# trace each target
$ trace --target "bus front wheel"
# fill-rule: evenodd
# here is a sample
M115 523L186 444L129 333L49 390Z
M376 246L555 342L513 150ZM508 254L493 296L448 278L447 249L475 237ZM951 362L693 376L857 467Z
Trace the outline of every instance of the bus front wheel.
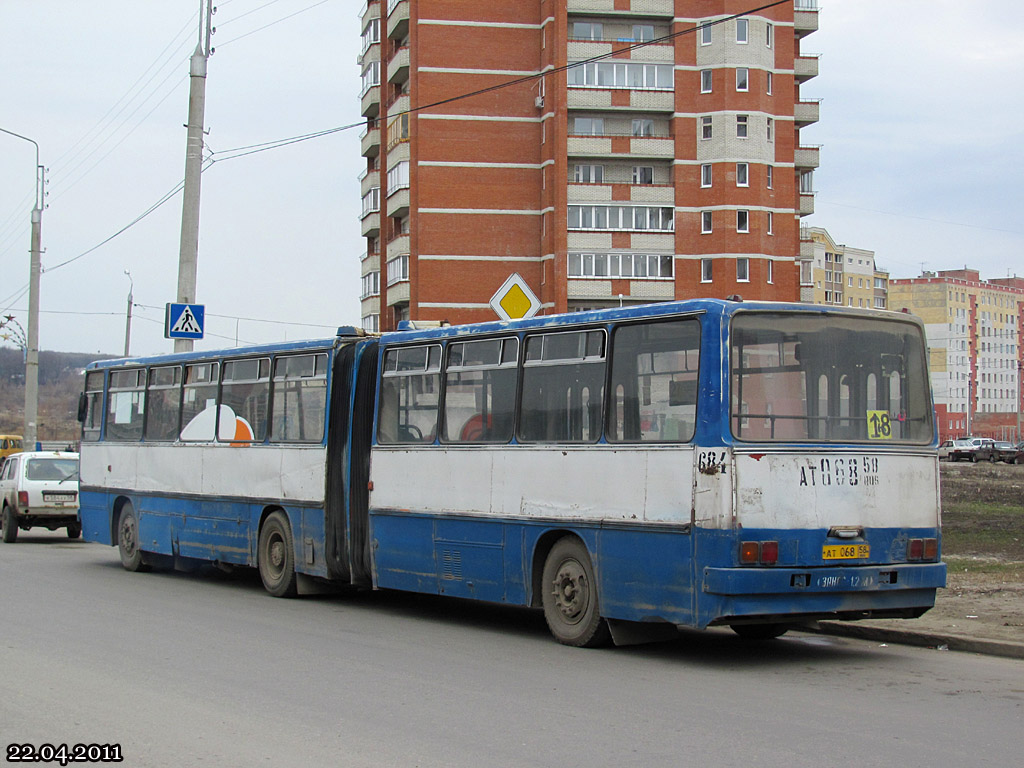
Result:
M283 512L277 511L268 516L260 533L258 555L258 569L266 591L276 597L294 597L297 593L297 579L295 571L295 559L292 533L287 516Z
M149 570L143 559L139 544L138 527L138 521L131 503L125 502L121 510L118 525L118 535L117 539L120 558L123 566L127 570L133 572L143 572Z
M542 601L545 618L551 633L562 644L578 647L595 647L606 645L610 639L610 631L606 622L600 615L596 582L588 553L582 542L574 537L566 536L557 541L546 558L542 578Z

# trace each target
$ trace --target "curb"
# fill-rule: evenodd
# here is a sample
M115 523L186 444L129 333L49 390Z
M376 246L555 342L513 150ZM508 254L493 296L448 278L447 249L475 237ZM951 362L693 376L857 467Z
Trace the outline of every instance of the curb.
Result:
M815 633L848 637L915 646L967 652L1020 659L1024 659L1024 643L1007 641L984 639L959 635L934 633L887 628L868 625L828 621L823 621L801 627L801 630Z

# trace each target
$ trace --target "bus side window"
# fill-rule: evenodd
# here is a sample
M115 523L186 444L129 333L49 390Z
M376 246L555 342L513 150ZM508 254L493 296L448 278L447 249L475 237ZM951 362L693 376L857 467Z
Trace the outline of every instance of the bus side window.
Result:
M384 356L378 420L378 442L385 444L433 444L437 433L440 384L440 370L441 348L439 344L387 349Z
M445 379L444 424L446 441L456 443L508 442L512 436L517 374L518 338L494 339L449 344Z
M91 371L86 374L85 393L85 412L83 420L83 427L82 440L90 442L100 440L103 410L103 398L104 376L103 371Z
M219 440L233 442L264 441L266 434L270 386L270 360L266 358L225 361L218 414L219 424L217 432ZM230 422L233 413L235 422Z
M272 399L271 440L277 442L321 442L323 438L326 412L327 384L327 355L323 353L280 357L275 360Z
M145 368L111 371L106 421L106 435L108 440L119 441L136 441L141 439L145 412Z
M147 393L149 406L144 433L145 440L160 441L174 441L178 438L181 397L181 368L177 366L165 366L150 369Z
M695 430L700 336L700 325L696 318L625 325L615 329L612 339L612 390L614 394L614 405L609 416L608 439L612 441L635 442L685 442L691 439Z

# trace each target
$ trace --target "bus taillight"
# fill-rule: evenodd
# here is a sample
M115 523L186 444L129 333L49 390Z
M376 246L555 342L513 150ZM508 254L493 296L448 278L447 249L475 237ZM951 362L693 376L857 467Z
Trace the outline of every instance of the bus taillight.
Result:
M929 561L937 559L938 549L938 543L936 538L928 538L924 539L912 539L908 541L907 558L910 561L920 561L924 560Z
M741 542L740 551L740 564L758 564L771 565L776 563L778 559L778 541L765 541L763 542Z

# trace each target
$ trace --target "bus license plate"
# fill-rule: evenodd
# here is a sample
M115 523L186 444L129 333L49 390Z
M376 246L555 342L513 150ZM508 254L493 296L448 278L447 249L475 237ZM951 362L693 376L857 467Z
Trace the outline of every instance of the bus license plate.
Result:
M843 545L824 545L822 556L824 560L857 559L864 559L870 557L870 546L866 544L845 544Z

